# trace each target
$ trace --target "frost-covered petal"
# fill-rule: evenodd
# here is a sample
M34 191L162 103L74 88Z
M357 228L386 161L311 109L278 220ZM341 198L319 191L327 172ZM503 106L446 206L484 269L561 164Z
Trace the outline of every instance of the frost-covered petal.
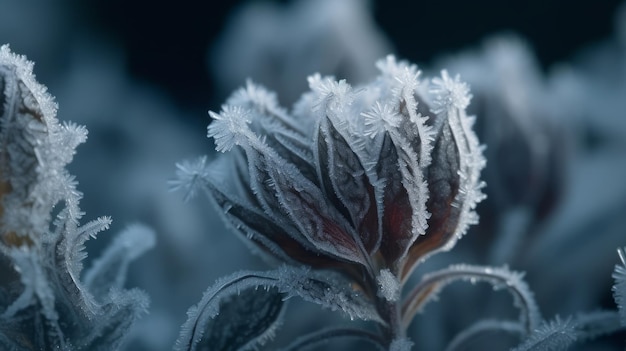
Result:
M282 159L274 150L270 148L257 136L251 136L248 141L249 145L244 148L249 164L249 171L251 179L251 187L267 215L276 220L278 224L284 227L295 226L303 237L307 239L317 250L325 253L331 257L337 257L367 266L368 257L354 230L343 216L334 207L329 205L318 186L302 174L295 165Z
M465 110L470 98L467 85L457 76L453 81L444 70L441 78L433 79L432 97L433 103L433 112L437 113L436 120L432 121L436 135L433 153L434 160L427 170L431 199L428 204L428 209L432 216L428 232L425 236L418 239L412 248L402 276L406 278L417 262L437 252L450 250L459 238L465 234L469 226L478 222L478 216L475 211L476 205L486 197L481 190L486 184L480 179L480 174L486 163L483 153L483 147L479 144L477 136L472 129L475 119L467 115Z
M328 118L323 118L320 122L317 138L317 157L318 173L325 196L334 207L338 209L349 221L358 234L361 242L369 254L378 248L381 238L379 231L379 225L375 191L358 157L343 137Z
M265 214L244 201L224 192L221 187L208 178L205 184L212 200L225 221L235 232L240 234L244 240L250 241L265 254L269 255L281 261L293 263L299 262L314 267L322 268L329 264L325 257L299 233L295 227L291 226L282 227Z

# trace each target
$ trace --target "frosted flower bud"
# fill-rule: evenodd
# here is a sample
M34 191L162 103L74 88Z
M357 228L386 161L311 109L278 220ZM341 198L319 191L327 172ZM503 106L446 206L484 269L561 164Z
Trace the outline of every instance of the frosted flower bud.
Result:
M229 151L214 166L223 171L206 173L200 186L206 186L214 201L223 211L226 221L239 233L263 252L280 261L320 268L331 268L353 277L357 285L373 298L395 299L404 280L417 264L436 252L449 249L478 219L474 211L476 204L484 198L480 173L485 164L480 145L472 129L473 120L464 112L471 98L466 84L444 72L437 78L422 81L416 67L389 56L377 64L382 74L371 83L353 88L347 82L317 75L309 77L311 91L304 94L292 115L278 106L274 95L250 82L230 98L220 114L211 112L214 121L209 125L209 136L215 137L217 151ZM398 286L390 287L389 281L396 281Z
M217 206L226 223L250 245L272 261L286 263L280 269L261 272L242 271L219 281L207 290L200 302L190 309L177 343L178 350L193 350L212 341L203 333L219 325L215 310L226 301L236 301L243 306L250 305L245 298L237 298L233 295L261 286L278 288L278 295L295 296L331 309L344 311L348 316L379 323L380 335L353 329L326 329L297 339L287 349L302 349L328 337L351 336L366 340L386 350L410 350L413 344L405 335L414 316L447 285L457 280L482 281L510 291L521 311L520 324L529 334L538 324L540 314L529 290L518 273L502 268L456 265L426 275L409 291L404 288L414 268L433 254L451 249L469 226L478 222L475 206L484 199L480 174L486 163L478 139L472 129L474 120L464 111L471 99L468 85L443 71L440 77L422 80L416 67L389 56L377 64L382 74L371 83L353 88L346 82L314 74L309 80L311 91L304 93L291 114L257 97L269 94L242 94L242 89L232 98L249 118L249 130L234 132L221 116L209 128L218 149L232 137L242 137L231 149L207 166L202 157L195 163L179 164L178 179L171 184L189 193L199 186ZM272 322L259 325L257 335L264 335L280 318L272 311L252 318ZM225 323L216 330L233 333L231 326ZM257 92L264 89L248 84L244 91ZM230 323L236 326L241 320L235 319Z

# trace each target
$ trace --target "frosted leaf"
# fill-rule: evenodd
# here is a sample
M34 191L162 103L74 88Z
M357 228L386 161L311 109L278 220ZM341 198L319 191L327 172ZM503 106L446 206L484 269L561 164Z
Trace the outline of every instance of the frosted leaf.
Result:
M280 288L291 296L298 296L306 301L314 303L334 311L342 311L352 319L371 320L381 323L385 323L380 317L373 303L363 293L356 290L350 285L348 281L337 275L330 272L319 272L293 268L294 267L284 266L279 269Z
M111 289L120 290L124 287L128 268L130 263L155 245L155 235L152 230L142 225L136 224L128 227L117 236L100 257L95 260L90 268L85 274L84 281L85 285L93 296L98 299L105 297Z
M76 188L77 182L65 167L72 160L77 146L87 139L87 129L72 123L60 123L56 118L56 105L44 86L36 82L32 73L33 64L21 56L13 54L6 45L0 48L0 176L0 252L7 258L14 270L16 276L7 278L10 283L22 289L7 290L3 297L0 334L7 333L26 349L92 350L119 348L134 321L146 312L148 299L142 292L117 289L97 301L80 279L83 259L87 256L84 250L84 242L109 226L110 218L102 217L82 225L79 221L84 214L78 205L82 195Z
M187 313L188 317L187 321L182 325L180 334L175 347L177 351L190 350L195 350L199 347L205 348L210 341L222 346L221 350L235 350L246 345L251 346L256 339L265 340L276 326L276 322L280 317L284 299L276 288L279 279L274 272L238 272L230 276L219 279L213 286L206 290L198 304L190 308ZM229 342L234 343L234 348L230 348Z
M1 207L5 214L2 219L3 235L21 238L29 237L33 239L50 220L49 210L68 193L77 193L64 167L72 160L75 147L86 139L86 129L70 124L60 125L56 117L57 106L45 87L36 81L32 71L34 65L24 57L13 54L7 45L0 47L0 79L3 83L0 99L0 103L3 107L0 119L0 145ZM3 238L6 242L14 239Z
M120 349L124 345L129 334L129 330L135 323L140 318L147 314L150 300L146 293L138 289L123 290L117 289L109 290L108 301L102 308L102 314L98 316L99 322L92 323L86 330L85 335L73 342L84 350L104 351Z
M82 268L81 262L86 256L84 243L90 239L95 239L98 233L109 229L110 225L112 221L110 217L104 216L75 228L71 228L68 232L61 244L64 251L65 259L72 268L72 272L78 274L81 272Z
M198 304L189 309L187 321L183 324L176 346L176 350L194 350L204 345L223 345L225 350L230 350L229 343L234 342L237 346L246 348L266 339L271 335L276 327L276 321L280 319L284 293L289 297L298 296L305 300L333 310L341 310L354 318L380 321L374 305L350 287L348 282L332 275L316 273L304 268L284 266L276 271L258 272L242 271L220 279L206 291Z
M216 150L220 152L225 152L230 150L236 145L240 145L245 144L250 131L248 126L251 122L250 111L239 106L223 105L220 114L209 110L209 114L214 120L208 127L208 132L207 136L215 139Z
M237 294L223 298L220 302L219 313L205 325L205 331L202 338L194 349L224 351L232 351L256 349L264 344L273 337L276 330L280 327L284 303L283 296L276 288L263 289L254 287L240 290Z
M247 305L255 305L260 301L251 302L259 298L258 294L272 294L266 289L257 289L257 287L278 288L278 292L284 293L288 296L298 296L306 301L315 303L332 310L340 310L354 318L381 321L374 306L363 295L352 289L347 281L333 275L312 272L306 269L284 266L277 271L261 272L239 272L221 279L212 287L207 290L200 302L189 310L187 322L182 327L180 336L177 342L177 350L194 350L201 344L209 325L218 325L213 321L220 318L223 300L232 296L234 302L237 294L242 294L246 291L254 292L256 296L244 297L245 304L238 302L232 308L243 308ZM243 316L249 316L252 312L237 314Z
M396 301L400 298L401 290L401 286L399 281L397 277L388 269L382 269L377 277L378 291L378 296L383 298L386 300L391 302Z

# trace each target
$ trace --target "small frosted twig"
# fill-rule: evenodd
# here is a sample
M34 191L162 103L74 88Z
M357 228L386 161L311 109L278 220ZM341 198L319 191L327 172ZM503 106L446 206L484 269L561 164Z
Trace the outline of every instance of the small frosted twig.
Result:
M371 332L365 330L352 328L329 328L320 330L298 338L288 346L279 351L295 351L306 350L322 343L328 342L334 339L349 338L366 341L374 345L380 350L384 351L387 350L383 341L379 336Z
M424 276L422 280L410 293L404 301L402 308L403 324L407 328L415 314L422 309L428 302L432 301L443 288L454 281L463 280L468 280L472 282L483 281L492 284L495 289L506 288L514 297L516 306L520 308L521 312L520 320L527 334L534 330L541 320L539 309L530 290L523 280L521 273L511 271L506 267L497 268L465 265L455 265L447 268Z
M614 311L595 311L597 312L586 313L577 315L574 320L578 333L578 341L586 341L594 339L604 335L612 334L625 328L620 323L620 317L618 312Z

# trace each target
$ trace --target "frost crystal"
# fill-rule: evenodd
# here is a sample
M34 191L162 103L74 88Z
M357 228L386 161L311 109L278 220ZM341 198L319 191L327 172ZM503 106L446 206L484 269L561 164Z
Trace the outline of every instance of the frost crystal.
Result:
M208 137L214 137L216 145L216 150L222 152L230 151L236 145L241 145L245 143L246 139L246 135L249 129L248 124L251 123L249 111L240 106L225 105L220 113L208 112L215 121L208 126Z
M390 302L399 300L400 295L400 283L396 277L387 269L382 269L380 273L377 278L377 282L379 287L378 295L383 298Z
M431 91L435 96L433 112L438 114L443 112L452 107L459 109L464 109L469 105L471 98L471 94L469 94L469 88L467 84L460 81L460 77L458 74L453 80L449 75L447 71L443 70L441 73L441 78L432 78L433 86Z
M401 338L397 339L394 339L391 344L389 348L389 351L410 351L412 347L414 344L412 341L407 338Z
M187 160L176 164L176 171L177 179L173 180L169 182L172 190L182 190L185 194L185 201L188 201L196 195L197 190L202 188L202 183L209 175L207 157L204 156L192 161Z
M398 128L403 118L394 110L392 106L386 105L382 105L377 101L373 108L369 111L361 113L364 119L363 123L365 127L364 134L373 139L378 135L394 128Z

